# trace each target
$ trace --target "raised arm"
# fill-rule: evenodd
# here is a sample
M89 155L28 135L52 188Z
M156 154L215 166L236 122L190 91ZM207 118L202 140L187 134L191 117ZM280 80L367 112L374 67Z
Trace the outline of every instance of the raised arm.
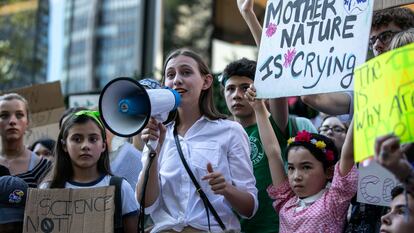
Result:
M257 46L260 46L262 28L259 22L253 9L254 1L255 0L237 0L237 4L240 12L243 18L247 24L253 36Z
M253 36L257 46L259 47L260 45L262 30L262 28L259 22L253 9L254 0L237 0L238 7L240 12L242 16L249 28L252 35ZM288 122L288 107L287 98L278 98L276 99L269 99L269 105L270 109L269 110L271 114L273 119L278 127L284 135L288 136L286 130Z
M289 112L287 98L283 97L279 98L269 99L269 109L272 117L276 124L283 134L287 137L294 136L292 135L288 135L289 133L287 129L289 114Z
M159 138L158 146L156 151L156 155L150 168L148 181L146 189L144 207L148 207L155 203L159 195L160 190L159 189L158 166L158 157L160 150L162 144L165 137L165 132L166 130L162 123L158 123L155 119L151 118L146 127L142 132L142 140L148 143L148 140L158 140ZM140 174L138 182L136 188L136 197L139 202L141 199L141 193L143 189L144 182L145 172L149 164L149 150L147 146L144 149L143 155L146 159L145 163Z
M354 121L352 120L347 133L345 141L343 146L339 165L340 167L340 175L342 176L346 176L350 170L351 170L354 165L354 145L353 141L354 137L353 128Z
M258 125L259 133L263 148L267 157L273 185L278 186L282 183L287 179L286 173L284 171L283 162L281 156L281 151L280 146L270 121L269 118L269 114L262 99L255 99L256 91L253 85L246 91L246 97L253 108L255 112L257 125Z
M329 115L338 115L347 114L350 112L351 98L347 93L326 93L322 94L317 94L311 95L301 96L301 98L304 103L318 111L325 113Z

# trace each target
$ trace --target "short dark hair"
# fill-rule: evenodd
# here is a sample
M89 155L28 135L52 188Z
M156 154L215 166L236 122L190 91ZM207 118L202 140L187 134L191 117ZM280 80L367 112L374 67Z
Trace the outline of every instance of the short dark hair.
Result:
M29 150L33 151L38 143L39 144L40 144L46 148L50 151L53 151L55 146L56 141L52 139L48 138L43 138L36 140L29 148Z
M398 185L396 186L391 190L391 194L392 198L393 199L404 192L405 190L405 189L402 185ZM408 192L408 194L412 196L414 199L414 195L412 193Z
M386 9L374 12L372 22L372 29L376 29L380 28L384 26L388 26L389 24L393 23L397 26L403 30L406 30L410 28L414 27L414 13L411 9L402 7L398 7L394 8Z
M222 74L221 84L224 86L227 81L231 76L236 76L234 75L240 76L244 76L254 80L255 76L257 62L246 58L242 58L242 59L237 60L230 63L226 66Z

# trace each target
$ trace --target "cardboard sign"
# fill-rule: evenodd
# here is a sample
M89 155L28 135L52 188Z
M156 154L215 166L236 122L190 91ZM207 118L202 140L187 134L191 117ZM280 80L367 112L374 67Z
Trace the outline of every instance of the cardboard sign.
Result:
M32 85L32 86L11 90L6 93L13 93L11 92L17 93L21 95L27 99L32 114L46 111L59 108L64 107L64 102L59 81L54 82Z
M357 201L363 203L385 206L390 206L392 199L391 195L391 191L399 182L392 173L374 161L371 161L367 167L359 167L358 184Z
M374 3L374 10L378 10L400 6L414 3L414 0L375 0Z
M60 232L65 233L113 233L114 229L113 225L114 211L114 186L106 186L108 187L77 189L29 189L24 218L24 222L23 233L56 233Z
M99 94L90 94L88 95L73 95L69 96L69 106L70 108L75 107L85 107L89 109L97 109L99 104Z
M401 142L414 142L414 43L408 45L381 55L373 59L359 67L355 71L354 114L354 129L355 161L359 162L374 154L374 143L376 138L386 134L393 133L399 137Z
M32 86L9 91L6 93L17 93L23 96L28 102L31 114L30 119L30 130L25 136L25 144L30 145L38 139L47 137L52 139L56 139L58 135L58 124L57 124L65 109L64 100L61 91L60 81L34 85Z
M301 1L283 0L269 0L267 5L255 78L255 86L260 98L270 98L342 91L351 90L353 86L353 73L355 66L365 63L368 46L368 40L371 23L373 0L305 0Z

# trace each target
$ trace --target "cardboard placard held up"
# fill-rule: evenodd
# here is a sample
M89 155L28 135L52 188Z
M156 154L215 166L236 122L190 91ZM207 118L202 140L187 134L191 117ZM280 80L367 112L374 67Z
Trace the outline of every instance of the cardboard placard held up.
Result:
M77 189L29 189L24 218L24 222L23 233L42 233L46 232L51 233L113 233L114 229L113 225L114 213L114 186L106 186L108 187Z
M357 201L361 203L384 206L390 206L392 199L391 194L391 190L400 183L393 174L383 167L376 162L372 160L369 165L365 167L361 165L359 168L357 198Z
M27 99L32 114L46 111L64 107L64 103L63 96L61 92L60 81L55 82L32 85L32 86L21 88L8 91L5 93L17 93L21 95Z

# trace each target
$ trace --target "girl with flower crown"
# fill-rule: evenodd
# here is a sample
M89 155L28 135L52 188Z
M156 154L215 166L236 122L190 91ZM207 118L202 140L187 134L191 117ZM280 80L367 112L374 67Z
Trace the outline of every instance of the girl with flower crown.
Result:
M288 140L288 146L285 152L288 164L287 169L287 175L283 168L281 159L268 160L271 168L273 184L267 190L270 197L275 200L273 204L274 208L278 212L280 220L280 233L289 232L302 233L313 232L342 232L343 230L347 212L351 199L356 193L358 180L356 167L354 166L353 151L353 123L351 123L350 130L346 138L339 161L338 160L338 153L334 143L328 138L322 135L310 133L306 131L302 131Z

